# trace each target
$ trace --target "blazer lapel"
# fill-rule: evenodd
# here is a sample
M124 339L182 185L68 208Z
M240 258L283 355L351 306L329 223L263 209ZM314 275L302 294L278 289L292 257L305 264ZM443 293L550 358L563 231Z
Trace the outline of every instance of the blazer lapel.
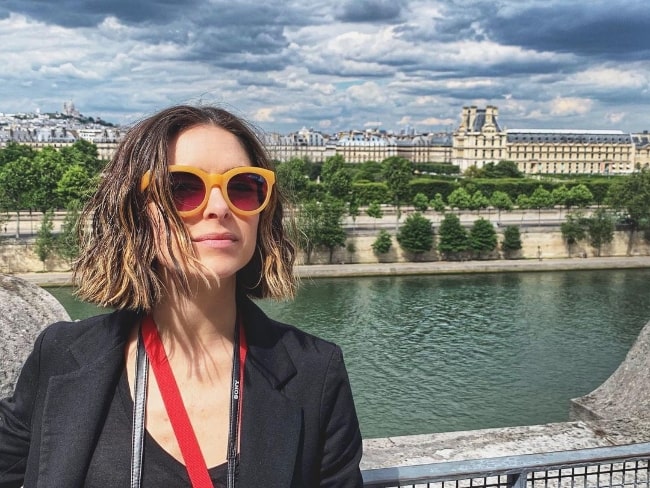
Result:
M128 327L122 327L109 318L109 323L95 326L82 336L71 346L70 351L80 365L79 369L63 375L52 377L48 384L43 413L42 439L40 449L38 487L64 486L68 487L83 486L86 470L95 445L106 409L114 392L124 360L124 348ZM101 327L99 338L97 331Z
M298 455L302 431L302 409L282 393L282 388L296 373L296 368L282 341L281 336L267 317L250 301L244 309L251 311L244 319L248 349L243 397L241 448L241 464L239 478L240 486L291 486Z

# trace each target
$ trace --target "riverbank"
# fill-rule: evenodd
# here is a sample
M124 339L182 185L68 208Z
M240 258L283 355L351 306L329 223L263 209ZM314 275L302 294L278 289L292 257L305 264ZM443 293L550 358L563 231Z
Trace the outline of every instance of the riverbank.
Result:
M650 256L627 256L625 257L606 257L537 259L473 261L452 262L446 261L381 263L369 264L326 264L300 265L295 267L295 273L301 279L309 279L343 277L383 276L455 274L478 273L524 272L580 270L650 268ZM66 286L71 284L71 272L44 272L42 273L20 273L13 275L41 286Z

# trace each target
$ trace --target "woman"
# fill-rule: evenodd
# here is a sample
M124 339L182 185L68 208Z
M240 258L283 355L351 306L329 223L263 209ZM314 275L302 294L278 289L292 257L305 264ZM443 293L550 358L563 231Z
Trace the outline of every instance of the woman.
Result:
M283 211L268 158L253 132L242 120L219 108L178 106L163 111L137 124L128 132L105 171L98 190L83 212L82 253L73 273L80 297L117 311L79 322L53 324L40 335L18 379L14 395L0 403L0 487L49 487L164 486L315 487L360 487L361 438L346 371L339 347L272 320L251 301L250 297L289 298L296 291L292 271L295 252L282 227Z

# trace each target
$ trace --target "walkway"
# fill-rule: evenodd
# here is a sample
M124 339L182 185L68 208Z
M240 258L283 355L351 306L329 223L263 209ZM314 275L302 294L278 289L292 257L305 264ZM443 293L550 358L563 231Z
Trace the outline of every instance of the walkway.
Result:
M303 279L334 277L409 275L482 273L504 272L543 271L576 270L643 268L650 268L650 256L630 256L628 257L618 257L550 259L537 260L533 259L450 262L448 261L359 264L341 264L329 265L325 264L301 265L295 267L296 275ZM35 273L15 274L19 277L42 286L70 285L71 281L71 272L52 272L50 273Z

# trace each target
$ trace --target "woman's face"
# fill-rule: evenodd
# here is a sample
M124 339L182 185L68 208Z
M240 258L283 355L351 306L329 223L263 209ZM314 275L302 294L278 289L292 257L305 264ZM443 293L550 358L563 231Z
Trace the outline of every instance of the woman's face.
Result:
M220 281L234 279L237 272L249 262L255 250L259 214L248 216L241 216L231 210L224 199L221 188L215 186L209 190L209 197L205 208L196 215L182 218L187 229L197 256L202 264L210 271L218 276ZM224 129L211 125L200 125L188 129L182 132L169 144L168 159L170 166L175 165L193 166L209 173L223 173L234 168L253 165L237 137Z

